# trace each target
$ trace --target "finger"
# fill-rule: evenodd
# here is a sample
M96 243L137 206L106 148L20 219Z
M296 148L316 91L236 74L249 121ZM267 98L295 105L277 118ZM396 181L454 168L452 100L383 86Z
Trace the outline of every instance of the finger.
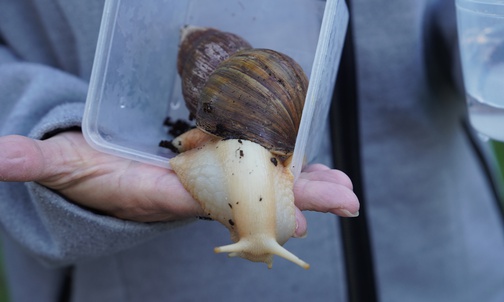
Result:
M324 181L312 180L301 178L297 180L294 186L295 202L300 210L308 210L326 213L328 212L345 217L353 217L358 216L359 204L358 199L354 192L344 185Z
M306 218L303 214L300 209L296 207L295 218L296 216L296 228L293 237L299 238L303 238L306 237L307 231L307 223Z
M303 168L302 172L310 172L319 171L330 170L330 168L325 165L317 163L316 164L312 164L308 165Z
M304 179L312 181L323 181L333 183L337 183L342 185L352 190L353 186L352 182L348 175L343 172L339 170L329 168L323 165L315 164L317 165L312 165L307 167L300 175L300 179Z
M10 135L8 136L0 137L0 181L31 181L39 178L45 164L44 161L44 156L37 142L29 138L17 135Z
M69 132L64 135L59 135L43 141L31 139L23 136L15 135L0 137L0 179L7 181L37 181L45 183L51 183L54 179L58 179L65 175L71 175L82 166L83 159L80 152L81 149L86 149L86 144L81 134L76 132ZM91 160L99 158L90 156Z
M152 213L152 209L159 209L153 213L158 212L160 216L155 220L172 220L205 215L199 203L186 191L176 175L173 171L158 167L135 162L128 172L121 174L120 181L125 191L130 191L128 199L132 202L131 207L124 207L127 211L126 215L130 215L135 212L141 214L134 220L141 221L148 221L154 218L151 214L147 215L143 213ZM153 178L154 174L158 176ZM126 216L121 217L126 219ZM142 220L141 216L145 217Z

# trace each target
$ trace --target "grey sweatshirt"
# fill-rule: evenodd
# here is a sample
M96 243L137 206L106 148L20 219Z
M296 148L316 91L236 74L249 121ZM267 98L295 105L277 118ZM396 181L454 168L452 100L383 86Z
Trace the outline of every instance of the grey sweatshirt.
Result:
M355 0L351 17L355 32L363 170L379 294L382 301L504 301L504 234L488 184L460 126L464 105L459 95L449 85L446 62L452 60L455 33L452 1ZM214 222L136 223L103 216L73 204L54 192L35 183L0 183L0 227L10 293L13 301L58 301L66 275L72 274L71 301L235 301L346 301L344 266L337 220L329 215L308 212L309 235L306 239L289 241L288 248L311 264L312 269L303 272L292 264L277 260L270 272L262 265L214 255L212 250L215 245L229 242L227 231ZM80 125L90 76L103 5L103 1L51 0L0 1L0 135L19 134L41 139L47 134Z

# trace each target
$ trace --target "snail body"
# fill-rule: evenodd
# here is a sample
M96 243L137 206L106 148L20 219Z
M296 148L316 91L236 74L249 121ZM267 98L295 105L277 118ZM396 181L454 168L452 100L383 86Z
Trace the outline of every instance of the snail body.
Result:
M184 36L179 56L179 73L189 90L197 92L197 104L186 98L187 106L196 119L196 128L174 139L173 143L182 153L170 160L170 164L187 190L200 204L209 217L218 221L229 229L233 244L215 248L215 253L225 252L232 256L239 256L252 261L265 262L271 269L273 255L278 255L307 269L309 265L281 246L294 234L296 226L293 187L294 178L287 164L293 151L308 82L301 68L290 57L271 50L247 48L241 49L221 47L228 52L227 57L208 69L209 64L200 62L187 64L180 61L193 62L194 49L208 49L208 46L191 46L189 50L186 41L196 38L190 36L196 32L200 37L205 29L197 29ZM192 74L201 74L205 83L193 82ZM193 68L203 64L205 72L196 70L184 71L186 67ZM202 45L214 43L214 41L199 41Z
M308 268L306 263L281 246L293 235L296 226L295 217L294 196L291 188L293 177L288 168L280 164L280 160L259 144L247 140L233 139L223 140L219 138L215 138L196 148L185 152L172 159L170 163L181 181L195 199L199 201L208 217L218 221L229 230L234 244L215 248L216 253L226 252L231 256L238 256L257 262L264 262L271 268L273 255L278 255L291 261L303 267Z

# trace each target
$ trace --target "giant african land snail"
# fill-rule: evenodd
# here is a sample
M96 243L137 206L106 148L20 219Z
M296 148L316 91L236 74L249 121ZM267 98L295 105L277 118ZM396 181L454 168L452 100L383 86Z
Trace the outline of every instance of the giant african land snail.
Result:
M169 161L184 186L201 205L209 217L218 221L229 229L234 244L215 248L215 252L227 252L231 256L239 256L253 261L264 262L271 268L273 255L281 256L305 268L310 266L281 246L294 234L296 226L293 187L294 178L288 166L293 151L307 88L308 81L300 66L286 55L270 50L252 48L246 41L235 35L206 28L186 28L183 32L183 41L179 52L178 71L182 78L183 92L188 108L196 119L196 128L176 138L172 143L181 153Z

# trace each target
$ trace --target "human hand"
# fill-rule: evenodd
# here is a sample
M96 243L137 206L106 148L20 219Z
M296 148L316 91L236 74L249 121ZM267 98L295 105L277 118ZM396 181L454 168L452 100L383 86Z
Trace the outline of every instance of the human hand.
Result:
M203 215L202 209L184 188L173 171L125 159L96 151L87 144L80 132L64 132L43 141L35 140L15 135L0 137L0 181L35 181L60 193L76 204L112 216L123 219L143 222L164 221L174 220ZM298 209L296 215L298 227L294 236L301 236L306 233L306 220L301 210L327 212L348 217L357 216L350 213L358 213L359 203L352 189L351 180L342 172L317 164L306 167L294 185L295 202Z

